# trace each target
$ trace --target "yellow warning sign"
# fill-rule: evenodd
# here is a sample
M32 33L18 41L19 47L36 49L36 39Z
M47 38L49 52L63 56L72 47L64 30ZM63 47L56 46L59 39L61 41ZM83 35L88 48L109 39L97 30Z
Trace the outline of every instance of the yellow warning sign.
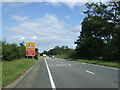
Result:
M29 42L30 43L26 43L26 50L35 50L35 43Z

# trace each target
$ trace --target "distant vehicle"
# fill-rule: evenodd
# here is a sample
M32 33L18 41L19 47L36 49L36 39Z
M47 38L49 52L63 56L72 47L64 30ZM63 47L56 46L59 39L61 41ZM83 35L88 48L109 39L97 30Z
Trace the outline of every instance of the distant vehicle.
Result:
M46 57L46 54L43 54L44 57Z
M57 58L55 56L51 56L51 58Z

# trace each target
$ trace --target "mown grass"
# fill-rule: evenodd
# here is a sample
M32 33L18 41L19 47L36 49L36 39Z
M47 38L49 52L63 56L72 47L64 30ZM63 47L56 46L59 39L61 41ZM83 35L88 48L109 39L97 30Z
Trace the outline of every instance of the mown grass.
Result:
M6 61L2 62L2 86L5 86L9 83L13 81L19 77L21 75L28 69L33 65L37 63L39 61L34 59L28 59L24 58L22 59L18 59L11 61Z
M112 67L120 68L120 63L116 62L109 62L97 60L88 60L76 59L69 59L67 60L73 61L77 61L87 63L100 65Z

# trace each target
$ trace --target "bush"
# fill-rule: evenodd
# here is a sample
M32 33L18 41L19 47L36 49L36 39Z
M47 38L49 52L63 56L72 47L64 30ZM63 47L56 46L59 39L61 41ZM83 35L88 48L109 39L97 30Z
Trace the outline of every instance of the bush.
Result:
M5 60L10 61L14 59L18 59L22 57L25 57L25 46L23 42L19 44L21 45L18 46L18 45L14 43L10 44L5 42L7 41L2 41L2 52L3 56L2 59Z

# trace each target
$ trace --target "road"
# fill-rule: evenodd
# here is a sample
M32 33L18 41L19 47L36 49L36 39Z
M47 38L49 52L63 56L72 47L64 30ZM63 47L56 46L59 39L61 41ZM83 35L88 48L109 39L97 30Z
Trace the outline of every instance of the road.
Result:
M118 69L101 66L97 65L82 63L83 62L69 61L61 59L52 59L48 57L41 59L34 68L29 71L25 77L16 84L14 88L118 88Z

